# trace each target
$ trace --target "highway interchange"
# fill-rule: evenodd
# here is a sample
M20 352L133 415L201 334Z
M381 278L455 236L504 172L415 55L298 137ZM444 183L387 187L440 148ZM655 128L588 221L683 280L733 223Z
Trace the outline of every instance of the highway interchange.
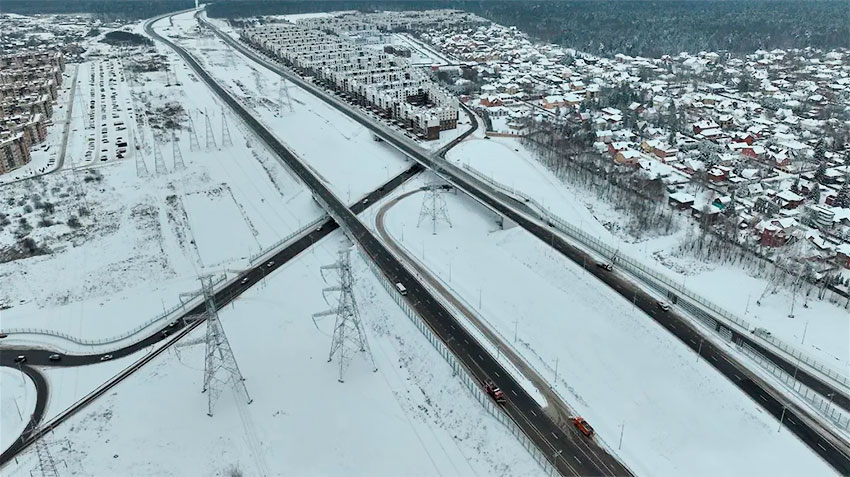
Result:
M644 310L650 317L693 349L765 409L778 418L783 417L783 424L844 475L850 474L850 460L845 452L813 428L811 421L798 412L767 384L751 373L726 351L703 337L690 321L674 312L666 312L657 307L657 299L620 275L594 266L595 258L569 243L544 223L527 217L519 203L507 205L512 200L467 177L408 143L324 96L317 95L372 130L418 163L350 207L342 203L326 186L235 99L213 80L188 53L155 32L151 26L159 17L146 22L145 29L148 34L175 50L210 88L276 153L286 166L310 188L319 203L325 207L331 218L231 282L215 294L216 306L221 307L342 224L346 232L391 282L405 284L408 303L472 374L480 381L491 379L511 397L504 410L547 456L562 475L631 475L626 467L602 448L577 433L572 427L562 428L553 422L540 407L482 346L457 323L452 315L357 218L357 214L426 167L441 175L489 208L509 218L575 262L584 265L586 270ZM39 396L34 420L37 424L43 415L48 390L42 376L30 366L80 366L99 362L102 355L62 355L59 362L49 360L52 350L5 350L0 355L0 365L18 368L13 358L24 352L28 361L19 367L36 381ZM116 358L132 354L167 338L172 343L203 323L203 303L187 311L172 327L168 338L158 331L130 346L110 352ZM29 427L20 440L0 456L0 466L19 453L45 432L44 427L34 434ZM97 396L93 396L70 413L52 421L51 426L57 425ZM136 363L139 367L164 350L164 346ZM262 60L266 65L291 80L292 74ZM821 382L815 376L808 377L815 382ZM235 43L244 53L245 47Z

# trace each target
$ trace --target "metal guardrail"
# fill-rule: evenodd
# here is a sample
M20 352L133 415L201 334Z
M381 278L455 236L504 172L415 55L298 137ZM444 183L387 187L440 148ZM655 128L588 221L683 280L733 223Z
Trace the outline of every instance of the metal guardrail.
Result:
M477 179L495 188L513 195L534 206L551 225L601 255L611 257L616 256L618 266L623 268L657 291L669 298L673 293L678 297L677 304L705 323L712 322L711 327L715 329L716 320L706 309L741 328L745 332L754 329L751 324L662 274L631 258L620 253L617 249L576 227L551 212L545 206L526 194L493 179L467 164L463 164L463 168ZM835 370L773 336L758 334L764 341L805 364L846 388L850 389L850 376ZM684 297L699 305L680 299Z
M741 351L759 364L806 402L817 412L831 421L839 428L850 432L850 417L837 406L832 404L831 399L825 399L818 393L812 390L794 378L794 376L782 369L778 367L760 353L745 343L737 344L737 349Z
M66 333L40 328L13 328L2 330L0 332L10 335L19 334L24 334L48 336L55 338L63 339L82 346L96 346L113 344L128 338L167 318L176 312L185 308L187 304L200 295L198 293L145 322L134 328L116 336L105 338L88 340L79 338ZM323 215L288 235L275 243L249 258L249 263L253 265L260 259L307 231L314 228L328 219L328 215ZM218 278L213 282L213 286L218 285L227 279L226 275Z
M2 332L10 335L17 334L34 334L64 339L77 344L87 346L92 346L112 344L130 337L166 318L178 311L185 308L187 304L200 295L194 295L185 301L166 310L155 317L128 331L116 336L106 338L89 340L82 339L68 334L51 330L39 328L14 328L6 330L2 330ZM213 285L217 285L226 279L225 275L214 280Z
M374 264L361 248L357 246L358 252L385 289L406 315L441 355L451 368L454 376L457 376L479 403L501 423L507 427L544 471L545 475L550 476L560 475L556 469L547 458L510 417L499 407L495 405L490 397L483 391L480 384L467 367L457 360L448 348L433 332L422 317L415 312L400 295L392 284Z

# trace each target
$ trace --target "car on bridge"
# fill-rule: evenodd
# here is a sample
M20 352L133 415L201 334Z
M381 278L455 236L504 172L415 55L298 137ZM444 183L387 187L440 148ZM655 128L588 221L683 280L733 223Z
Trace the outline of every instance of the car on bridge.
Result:
M603 262L597 262L597 266L607 271L611 271L613 270L613 266L611 263Z
M51 354L48 359L51 361L57 361L61 360L61 356L58 354Z

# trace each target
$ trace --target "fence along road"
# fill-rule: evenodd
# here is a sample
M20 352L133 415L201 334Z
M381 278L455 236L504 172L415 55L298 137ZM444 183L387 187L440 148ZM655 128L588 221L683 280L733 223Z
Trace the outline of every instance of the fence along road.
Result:
M154 32L151 21L145 25L146 33L167 45L179 54L203 81L252 129L296 176L313 191L314 197L376 267L391 283L403 283L408 290L405 301L454 354L466 369L470 370L479 382L490 379L506 392L510 402L503 410L547 458L562 475L632 475L626 467L594 442L596 455L605 456L602 462L581 459L582 449L544 413L542 408L516 381L455 319L364 225L321 181L262 124L204 70L188 52Z
M520 208L490 184L452 164L441 157L445 152L445 148L435 153L425 150L407 138L376 122L313 83L305 80L296 73L272 61L221 31L216 26L199 16L199 20L210 28L218 36L230 45L258 63L291 81L371 130L376 135L406 155L427 167L432 171L493 211L514 221L544 242L550 244L564 239L528 226L529 221L541 220L538 215L531 213L526 207ZM846 377L804 356L798 351L792 352L787 345L780 347L772 340L757 341L748 333L736 335L738 339L756 349L782 369L797 373L797 379L810 388L824 395L833 395L834 404L850 411L850 398L847 387L848 381ZM720 308L715 305L708 306L703 298L701 304L709 309L700 313L716 314ZM464 107L474 125L478 119ZM767 349L769 344L775 351ZM716 321L722 321L719 316Z
M415 144L385 127L374 122L348 105L312 84L303 80L296 74L271 62L205 22L215 33L240 51L317 96L370 129L377 135L410 157L419 162L490 209L510 219L560 252L578 263L588 259L587 254L580 251L546 226L534 215L522 212L499 192L480 180ZM845 438L807 418L807 411L785 398L769 384L755 377L736 380L730 377L746 370L746 366L709 343L716 356L722 356L729 367L714 361L709 362L758 403L778 418L813 450L843 474L850 474L850 453ZM636 289L633 283L623 281L614 289L631 301L633 296L643 304L644 311L660 322L654 309L656 300L645 291ZM799 379L806 375L813 388L832 389L836 397L842 394L830 384L801 369L797 371ZM704 338L700 331L683 319L679 324L690 331L689 342L696 343ZM783 417L789 413L795 414L790 423ZM794 367L793 363L785 361L782 365ZM775 355L776 359L783 363L782 356Z

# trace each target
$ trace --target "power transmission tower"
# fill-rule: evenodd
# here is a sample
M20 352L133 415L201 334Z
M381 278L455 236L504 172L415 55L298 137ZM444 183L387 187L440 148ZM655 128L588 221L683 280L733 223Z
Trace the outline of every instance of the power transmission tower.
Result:
M38 460L38 468L30 472L31 476L54 477L58 477L61 475L57 468L57 462L53 457L50 451L47 436L47 432L39 438L35 440L35 445L36 453ZM58 461L63 463L65 461Z
M221 107L222 129L222 147L228 147L232 146L232 142L229 130L227 123L225 111L223 106Z
M349 353L354 349L367 353L374 371L378 371L369 347L366 336L361 323L359 312L353 292L353 277L350 264L350 248L339 252L339 258L336 263L321 267L322 278L327 282L324 271L329 270L336 270L338 274L338 284L322 290L325 301L334 308L313 315L313 320L317 327L316 318L335 315L335 322L328 362L332 361L334 355L338 355L339 367L339 374L338 381L342 384L345 370L351 359ZM338 293L337 303L333 306L328 300L327 293L334 293Z
M205 128L206 138L206 150L208 151L212 149L217 147L213 133L208 111L205 108L204 114L205 118L205 122L206 130Z
M185 163L184 165L182 154L177 141L173 130L171 134L172 150L172 155L174 166L174 170L181 170L185 169Z
M188 116L189 120L189 124L190 128L189 127L190 139L190 151L194 152L200 149L198 138L196 134L196 131L191 112Z
M168 173L165 164L164 159L158 145L155 136L153 142L153 147L155 166L155 171L157 175L164 175Z
M433 234L436 235L437 222L443 220L452 228L452 225L448 214L448 210L445 198L442 193L446 190L445 186L435 183L424 186L425 194L423 201L417 226L418 228L425 219L431 219L433 229Z
M278 96L278 101L277 116L281 116L284 105L288 108L291 113L293 109L290 96L289 97L288 87L283 77L281 77L279 83Z
M237 394L242 390L249 405L252 402L242 375L217 314L217 310L214 299L213 280L213 275L205 275L200 277L205 303L207 322L204 384L203 392L208 392L208 415L212 417L214 404L226 385L232 385Z
M140 178L147 177L150 175L146 165L142 156L142 154L135 154L135 159L137 175Z

